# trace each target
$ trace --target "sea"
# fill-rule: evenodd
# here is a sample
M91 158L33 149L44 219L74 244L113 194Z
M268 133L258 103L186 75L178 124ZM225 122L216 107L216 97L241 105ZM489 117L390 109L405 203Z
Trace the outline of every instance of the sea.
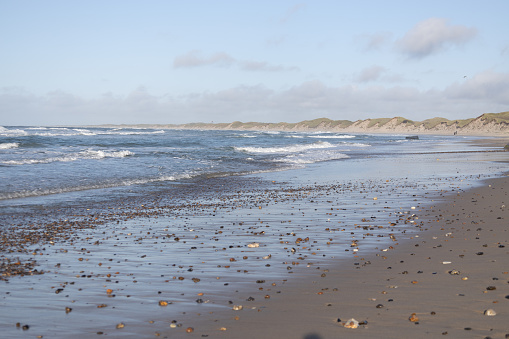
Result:
M260 175L268 178L285 176L314 182L326 179L342 181L381 177L402 176L414 179L447 176L460 172L464 175L499 173L506 167L492 162L480 164L485 153L473 153L494 149L471 144L479 137L423 135L414 140L408 135L373 134L324 132L203 130L135 128L13 126L0 126L0 213L25 212L42 206L104 201L140 196L204 179ZM440 163L440 153L449 153L447 161ZM318 167L329 169L317 175L312 171Z

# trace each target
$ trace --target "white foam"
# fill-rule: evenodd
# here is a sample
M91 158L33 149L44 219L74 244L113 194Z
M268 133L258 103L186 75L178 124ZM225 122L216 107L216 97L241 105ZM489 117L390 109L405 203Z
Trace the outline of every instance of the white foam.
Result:
M278 162L288 163L295 164L310 164L319 162L335 160L351 158L347 154L339 153L334 151L322 150L323 151L309 152L302 154L294 154L275 160Z
M335 146L327 142L317 142L312 144L298 144L286 146L278 147L234 147L235 150L250 153L260 153L267 154L282 153L280 154L301 152L313 149L330 148Z
M19 147L19 143L0 143L0 149L8 149L17 148Z
M312 138L316 138L333 139L346 139L355 138L355 136L353 135L310 135L307 137Z
M13 165L43 164L49 163L58 162L68 162L80 160L91 159L116 158L120 158L134 155L135 153L127 150L117 151L90 150L89 150L56 157L52 157L39 159L29 159L15 160L3 161L2 164Z
M28 134L25 130L19 129L9 129L2 126L0 126L0 136L6 136L10 137L19 136L24 136Z

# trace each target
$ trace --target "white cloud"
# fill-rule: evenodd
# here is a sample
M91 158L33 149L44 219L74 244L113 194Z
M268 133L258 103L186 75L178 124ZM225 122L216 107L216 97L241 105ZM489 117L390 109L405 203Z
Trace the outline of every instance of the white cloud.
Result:
M361 83L365 83L378 80L386 70L384 67L375 65L370 67L363 69L357 77L356 81Z
M360 37L360 41L364 44L364 47L363 47L365 51L375 51L380 50L386 45L389 43L392 37L392 34L387 32L381 32L369 35L364 35Z
M438 18L431 18L418 23L399 40L396 43L401 52L412 58L422 58L443 50L452 46L459 46L464 44L475 37L477 29L458 25L450 25L446 19Z
M264 71L273 72L288 71L292 71L299 70L299 68L295 67L287 67L280 65L274 66L276 65L271 65L266 62L248 61L241 61L243 62L239 62L239 65L242 70L251 71Z
M295 71L300 69L296 67L288 67L280 65L272 65L264 61L238 60L225 53L217 53L209 57L202 57L199 51L194 50L184 55L174 58L174 68L187 68L205 66L211 65L223 67L226 66L233 66L237 65L241 70L250 71L259 71L278 72Z
M285 23L289 20L299 11L306 6L302 3L299 4L297 4L288 9L284 16L281 20L281 23Z
M456 83L448 87L443 93L450 99L470 101L489 100L506 105L509 110L509 73L498 73L491 71L486 71L469 78L461 83Z

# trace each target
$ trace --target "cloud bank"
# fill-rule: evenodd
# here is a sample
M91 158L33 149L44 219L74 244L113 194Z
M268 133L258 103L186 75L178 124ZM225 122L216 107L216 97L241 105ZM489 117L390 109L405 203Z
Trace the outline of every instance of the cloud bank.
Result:
M35 125L125 123L164 123L211 122L254 121L273 122L284 121L293 122L321 117L354 120L369 118L403 116L415 120L422 120L436 116L452 119L473 117L485 112L499 112L509 110L509 73L500 73L485 71L463 81L455 83L442 90L419 90L413 87L394 86L392 87L347 85L338 87L328 86L320 81L309 81L282 91L278 91L261 86L240 86L213 92L195 93L179 97L151 95L143 86L124 96L116 96L108 92L97 99L84 99L74 95L60 91L55 91L43 96L38 96L18 88L4 88L0 90L0 110L4 113L0 119L0 125Z

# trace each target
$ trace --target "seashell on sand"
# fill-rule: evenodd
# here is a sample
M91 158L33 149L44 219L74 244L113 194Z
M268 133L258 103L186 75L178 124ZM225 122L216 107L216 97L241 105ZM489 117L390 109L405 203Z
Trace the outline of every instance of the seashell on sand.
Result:
M484 315L489 316L495 316L496 314L495 310L491 309L488 309L484 311Z
M359 327L359 322L353 318L352 318L347 321L346 322L344 325L345 328L349 328L354 329Z

